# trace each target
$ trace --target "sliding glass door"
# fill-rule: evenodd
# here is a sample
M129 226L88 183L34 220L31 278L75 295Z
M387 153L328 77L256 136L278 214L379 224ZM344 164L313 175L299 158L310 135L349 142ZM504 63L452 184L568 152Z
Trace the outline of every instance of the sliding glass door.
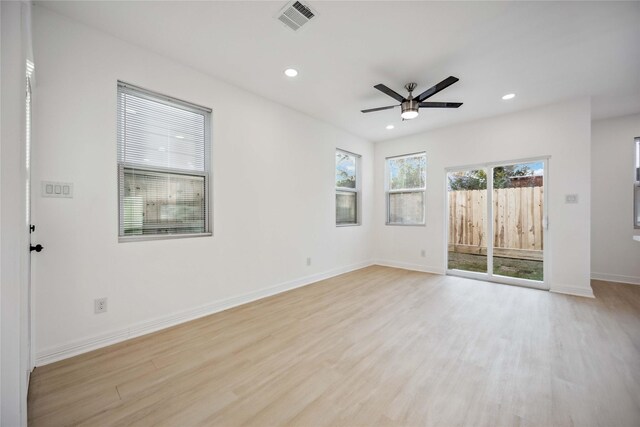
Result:
M447 175L448 230L447 253L447 273L499 282L546 289L544 281L544 251L546 228L546 215L545 192L547 163L546 159L500 164L489 164L479 167L448 170Z

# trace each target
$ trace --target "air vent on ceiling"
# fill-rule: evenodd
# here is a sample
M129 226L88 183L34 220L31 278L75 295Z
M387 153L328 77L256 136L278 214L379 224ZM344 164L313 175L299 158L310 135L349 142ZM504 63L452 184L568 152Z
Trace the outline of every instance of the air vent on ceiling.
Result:
M293 30L296 31L312 19L316 14L311 8L297 1L292 1L285 5L276 16L277 19Z

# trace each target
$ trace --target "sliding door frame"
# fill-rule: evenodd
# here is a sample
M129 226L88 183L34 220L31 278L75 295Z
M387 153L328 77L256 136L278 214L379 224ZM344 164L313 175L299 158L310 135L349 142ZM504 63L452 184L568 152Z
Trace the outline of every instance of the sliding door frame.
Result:
M445 168L444 175L445 202L444 253L445 264L444 269L447 275L451 275L499 283L545 290L550 290L549 274L550 270L550 247L548 209L549 179L549 164L550 156L541 156L528 158L450 167ZM542 162L544 171L543 180L544 189L543 196L543 223L542 228L544 245L543 250L543 281L538 281L493 274L494 231L493 168L503 166L533 162ZM448 174L453 171L485 170L487 177L487 190L486 204L487 226L486 234L491 237L487 241L487 272L483 273L448 268L449 221L448 184Z

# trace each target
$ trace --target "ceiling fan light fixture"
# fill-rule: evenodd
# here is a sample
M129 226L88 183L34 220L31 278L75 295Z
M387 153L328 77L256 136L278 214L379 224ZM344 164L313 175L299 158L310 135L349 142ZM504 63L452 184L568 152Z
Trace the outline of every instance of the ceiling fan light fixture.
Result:
M401 113L401 117L406 120L408 120L416 118L418 115L419 114L417 110L408 110Z
M418 116L419 112L418 113L419 107L419 103L412 99L402 102L401 107L402 112L401 113L401 117L406 120L414 119Z

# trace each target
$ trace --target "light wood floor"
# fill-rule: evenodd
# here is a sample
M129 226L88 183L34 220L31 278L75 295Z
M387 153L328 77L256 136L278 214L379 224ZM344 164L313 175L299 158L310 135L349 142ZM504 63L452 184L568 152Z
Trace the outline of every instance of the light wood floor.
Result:
M29 399L29 423L33 426L83 425L90 426L120 425L169 426L214 425L226 426L325 425L362 426L374 425L501 426L640 426L640 286L594 282L595 300L457 278L374 266L184 324L167 330L36 369L32 376Z

